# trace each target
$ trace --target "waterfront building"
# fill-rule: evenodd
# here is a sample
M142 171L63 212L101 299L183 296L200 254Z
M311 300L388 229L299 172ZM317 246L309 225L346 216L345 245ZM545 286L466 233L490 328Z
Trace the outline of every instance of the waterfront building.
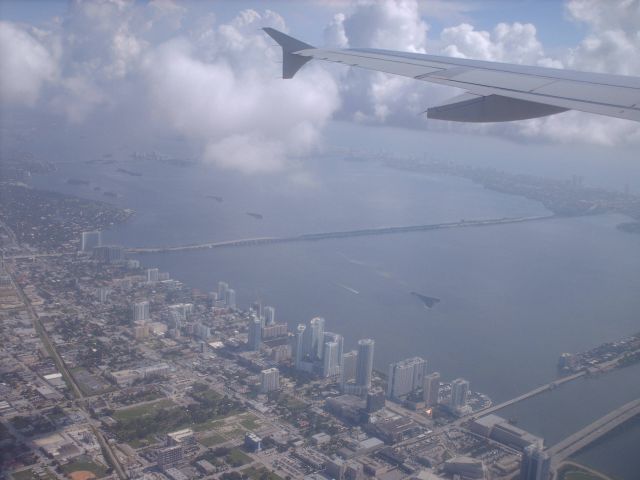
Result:
M451 384L451 396L450 405L454 410L458 410L463 408L467 403L467 399L469 391L470 383L466 380L462 378L459 378L454 380Z
M423 380L423 398L426 407L433 407L437 405L439 401L440 380L440 376L439 372L435 372L425 376Z
M549 480L551 460L549 454L545 453L540 443L536 443L525 447L523 452L520 471L520 480Z
M364 388L369 389L371 385L375 343L373 339L362 339L358 341L358 351L356 375L356 385Z
M423 381L427 368L427 361L420 357L414 357L398 362L389 364L387 394L387 398L400 398L405 396L423 386Z
M321 317L315 317L310 322L310 344L309 353L313 359L322 360L324 351L324 333L325 319Z
M354 350L343 354L342 358L341 373L341 382L343 390L345 385L350 382L355 380L356 376L357 362L358 354L357 350Z
M108 263L110 264L122 262L124 259L124 248L117 246L97 246L92 249L92 258L100 262Z
M159 269L157 268L151 268L147 269L147 282L151 283L160 281L159 280Z
M260 318L256 316L253 316L249 323L248 348L251 350L256 351L260 350L262 340L261 336L262 332L262 326Z
M87 232L82 232L81 241L81 251L87 253L92 252L93 248L101 246L102 242L101 235L101 231L89 231Z
M150 318L149 303L148 301L141 301L139 302L135 302L133 306L133 322L148 320Z
M234 289L228 288L227 288L224 299L226 306L230 309L235 310L236 308L236 293Z
M264 312L265 321L265 325L269 326L275 324L275 308L271 306L265 306L263 310Z
M329 341L324 343L323 364L323 377L330 377L338 375L340 370L338 353L339 349L339 344L334 341Z
M295 368L299 370L301 369L303 358L304 360L305 347L304 349L305 338L305 334L306 326L303 324L299 324L296 331L294 348L295 352Z
M262 393L267 393L273 391L279 390L279 370L276 368L270 368L261 371L261 389Z

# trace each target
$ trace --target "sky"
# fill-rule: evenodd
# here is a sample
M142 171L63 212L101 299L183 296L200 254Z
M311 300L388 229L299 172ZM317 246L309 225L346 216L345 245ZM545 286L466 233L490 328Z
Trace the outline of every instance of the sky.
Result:
M575 112L507 124L474 125L428 120L420 112L460 93L455 89L383 74L311 62L292 80L280 80L280 51L259 28L272 26L317 46L382 48L589 71L640 75L640 0L386 0L230 1L118 0L26 1L4 0L0 2L0 114L5 121L16 115L50 116L73 127L109 129L109 125L127 125L128 129L184 137L199 149L202 159L216 168L231 169L248 174L303 170L304 158L322 146L329 123L339 121L366 126L502 138L523 143L557 145L577 144L611 148L632 148L640 144L640 127L637 123Z

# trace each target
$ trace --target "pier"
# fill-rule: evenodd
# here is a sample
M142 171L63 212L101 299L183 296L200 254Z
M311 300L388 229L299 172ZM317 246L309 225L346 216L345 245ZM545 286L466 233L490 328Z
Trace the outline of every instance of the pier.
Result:
M489 226L529 222L556 218L555 214L545 216L536 216L479 220L475 220L434 224L384 227L352 230L305 234L282 237L262 237L250 238L176 246L128 248L127 253L136 254L167 253L229 247L241 247L294 242L314 241L362 236L372 236L446 229Z

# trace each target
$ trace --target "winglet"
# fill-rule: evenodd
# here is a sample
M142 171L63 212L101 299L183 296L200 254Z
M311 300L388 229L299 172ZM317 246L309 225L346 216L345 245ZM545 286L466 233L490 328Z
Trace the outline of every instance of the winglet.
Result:
M295 54L297 51L316 48L270 27L266 27L262 29L282 47L283 55L283 79L291 79L303 65L308 62L311 58Z

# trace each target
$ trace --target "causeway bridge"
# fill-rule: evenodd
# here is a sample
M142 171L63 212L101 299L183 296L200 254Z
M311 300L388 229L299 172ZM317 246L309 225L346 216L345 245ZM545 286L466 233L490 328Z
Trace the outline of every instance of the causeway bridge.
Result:
M445 229L490 226L537 221L555 218L555 214L545 216L510 217L495 219L477 220L432 224L384 227L341 231L305 234L281 237L262 237L250 238L176 246L128 248L126 253L137 254L165 253L229 247L241 247L271 244L322 240L363 236L371 236Z
M465 418L475 417L476 418L482 417L514 404L538 395L544 392L553 390L563 384L569 382L586 375L585 370L577 373L559 378L551 382L529 391L519 396L498 404L486 408L473 413L466 417Z
M557 468L564 460L620 425L634 417L640 414L640 399L636 399L607 414L579 431L547 449L547 453L551 456L553 466Z

